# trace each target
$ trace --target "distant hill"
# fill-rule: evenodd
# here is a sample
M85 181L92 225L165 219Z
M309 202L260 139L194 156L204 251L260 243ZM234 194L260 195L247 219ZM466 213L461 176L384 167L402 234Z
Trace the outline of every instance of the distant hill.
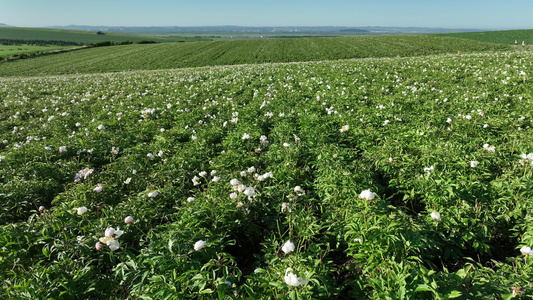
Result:
M164 26L142 27L114 26L96 26L74 25L56 26L50 28L81 30L141 34L229 34L240 35L244 34L277 35L275 34L286 36L287 34L304 36L313 34L318 35L332 35L330 36L361 34L373 35L386 34L419 34L436 33L459 32L482 31L478 29L453 29L441 28L419 27L385 27L375 26L357 27L335 26L281 26L277 27L267 26L235 26L231 25L221 26Z
M0 23L0 27L12 27L12 26L2 23Z

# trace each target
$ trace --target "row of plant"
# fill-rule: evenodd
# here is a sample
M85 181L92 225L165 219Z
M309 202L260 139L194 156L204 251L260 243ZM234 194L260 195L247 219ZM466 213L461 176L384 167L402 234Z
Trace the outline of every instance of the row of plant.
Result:
M131 45L120 47L108 47L88 49L51 56L41 57L25 61L7 62L0 64L0 76L32 76L66 74L111 72L135 70L146 70L223 65L310 61L376 57L408 57L449 53L460 53L509 50L509 46L486 43L470 40L430 35L392 35L390 36L372 36L317 38L243 40L181 43L165 43L153 45Z
M112 298L153 299L200 298L303 298L433 299L438 298L527 298L531 293L531 217L533 154L530 75L533 70L531 53L498 53L330 62L254 65L92 75L1 79L0 144L0 296L9 299Z

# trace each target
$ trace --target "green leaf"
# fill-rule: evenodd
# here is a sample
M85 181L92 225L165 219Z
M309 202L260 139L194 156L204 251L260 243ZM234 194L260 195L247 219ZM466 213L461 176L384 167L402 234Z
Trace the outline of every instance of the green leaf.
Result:
M449 299L451 299L456 298L462 296L462 293L459 291L455 290L451 292L447 295L448 300Z
M433 291L428 285L424 284L420 284L415 290L415 292L429 291Z

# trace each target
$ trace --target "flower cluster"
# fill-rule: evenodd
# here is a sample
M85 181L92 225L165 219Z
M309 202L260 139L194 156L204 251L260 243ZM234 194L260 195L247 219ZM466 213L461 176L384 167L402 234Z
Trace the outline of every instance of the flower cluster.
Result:
M302 278L295 274L293 269L289 267L289 268L286 269L285 273L284 280L287 285L296 287L299 286L304 285L308 282L307 278Z
M230 182L230 183L232 186L234 191L237 191L244 194L248 197L248 200L252 200L252 198L255 198L255 189L251 187L248 187L240 182L240 181L236 179L232 179Z

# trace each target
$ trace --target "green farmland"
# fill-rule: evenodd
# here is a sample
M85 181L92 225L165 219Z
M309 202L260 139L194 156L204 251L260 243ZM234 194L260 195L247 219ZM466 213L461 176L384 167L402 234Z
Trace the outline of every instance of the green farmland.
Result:
M0 39L11 39L34 40L50 40L65 41L86 44L107 41L121 42L128 41L135 42L141 40L152 40L163 43L167 42L186 41L191 41L198 40L198 38L190 37L182 37L178 36L168 37L160 37L112 33L105 33L100 35L90 31L70 30L54 29L36 28L0 27Z
M533 182L533 52L526 48L435 35L286 39L113 46L0 62L0 299L533 299Z
M112 72L134 70L145 70L224 65L266 63L329 60L376 57L407 57L448 53L462 53L486 51L499 51L508 50L509 46L481 42L463 39L426 35L376 36L321 38L278 39L176 43L142 45L129 45L88 49L24 60L0 62L0 76L34 76L60 74Z
M19 53L23 53L39 51L45 51L56 50L61 49L68 48L70 47L62 46L64 47L58 46L46 46L24 45L26 44L18 45L1 45L0 43L0 56L7 55L11 55Z
M516 41L520 46L523 41L528 45L533 45L533 30L512 30L510 31L499 31L477 32L452 33L446 34L440 34L438 35L453 37L475 40L484 42L497 43L509 45L514 45Z

